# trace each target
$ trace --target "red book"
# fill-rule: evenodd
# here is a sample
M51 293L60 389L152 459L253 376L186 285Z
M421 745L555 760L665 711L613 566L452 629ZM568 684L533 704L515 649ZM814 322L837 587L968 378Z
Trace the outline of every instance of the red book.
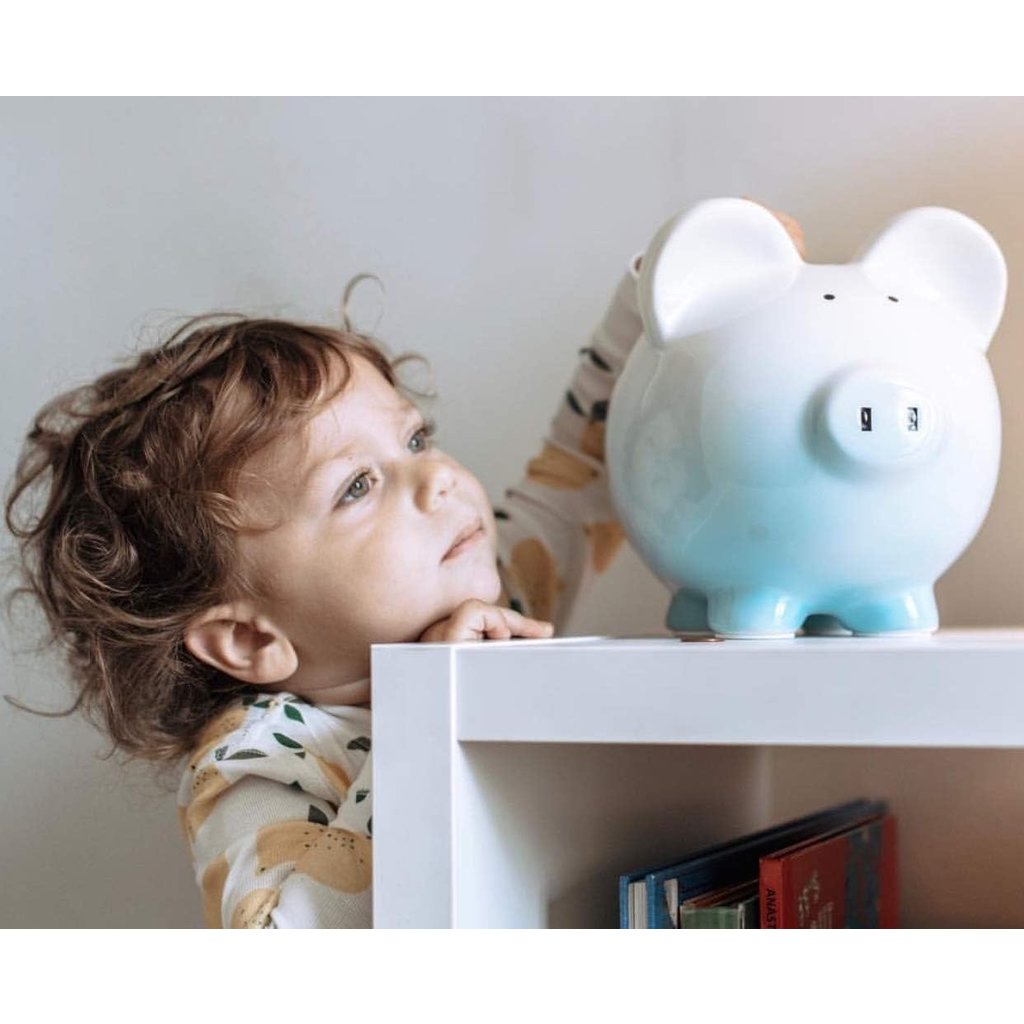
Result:
M896 928L899 915L896 822L892 815L886 814L797 844L760 858L759 881L761 928Z

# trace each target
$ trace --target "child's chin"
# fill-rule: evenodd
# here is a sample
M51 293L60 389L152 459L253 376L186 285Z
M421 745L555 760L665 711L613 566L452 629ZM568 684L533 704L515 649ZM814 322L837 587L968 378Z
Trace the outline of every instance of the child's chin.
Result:
M496 603L500 598L502 591L502 583L500 578L496 572L492 584L491 596L485 599L492 604Z
M475 599L490 604L496 604L501 595L502 589L502 583L496 569L493 574L482 580L480 584L468 587L463 600Z

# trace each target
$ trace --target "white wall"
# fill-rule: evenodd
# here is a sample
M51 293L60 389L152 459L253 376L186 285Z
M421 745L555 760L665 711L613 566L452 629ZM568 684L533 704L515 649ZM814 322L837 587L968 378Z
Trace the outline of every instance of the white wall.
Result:
M554 413L577 356L624 265L671 213L705 196L749 194L802 220L811 262L843 262L887 217L918 204L950 205L980 220L1000 241L1010 268L1010 305L990 354L1004 408L1003 472L990 516L975 543L938 586L943 625L1018 624L1024 621L1024 452L1022 310L1017 300L1024 235L1024 207L1017 199L1024 170L1024 101L1016 99L760 99L356 100L0 100L0 314L3 326L0 472L8 478L30 416L55 390L89 379L156 329L165 316L223 308L311 318L333 318L342 284L358 270L375 271L388 287L381 333L394 350L416 349L431 358L440 390L440 443L477 472L495 501L520 475ZM23 715L0 705L2 926L191 926L199 924L198 900L172 803L146 775L97 758L103 739L81 722ZM571 633L660 632L668 594L628 550L578 607ZM27 638L4 632L2 691L51 708L67 701L58 665L16 654Z

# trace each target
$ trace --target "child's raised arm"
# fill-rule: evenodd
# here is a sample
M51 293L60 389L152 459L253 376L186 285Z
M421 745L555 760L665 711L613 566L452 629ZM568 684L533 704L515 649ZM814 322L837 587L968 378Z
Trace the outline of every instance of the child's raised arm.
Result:
M611 501L604 462L605 453L604 432L612 389L643 328L635 296L640 257L633 258L620 280L606 312L584 348L580 349L577 365L544 440L541 450L527 465L525 476L516 486L506 489L501 505L495 508L498 531L498 562L504 587L499 602L521 613L554 623L556 633L563 631L577 599L594 577L608 569L624 538Z

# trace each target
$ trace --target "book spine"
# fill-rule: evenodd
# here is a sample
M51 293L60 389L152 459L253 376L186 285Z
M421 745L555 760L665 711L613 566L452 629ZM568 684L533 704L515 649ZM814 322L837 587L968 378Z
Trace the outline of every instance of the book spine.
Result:
M678 928L679 888L677 879L670 879L660 884L655 874L648 874L644 880L644 904L646 915L646 922L637 926L653 929L661 929Z
M680 928L709 929L741 928L745 927L744 922L743 911L740 906L729 906L729 907L685 908L680 913Z
M882 841L883 854L882 863L880 928L899 928L900 898L898 876L898 858L897 821L893 816L884 822Z
M761 861L759 872L759 915L761 928L783 928L782 919L783 905L784 861L766 859Z

